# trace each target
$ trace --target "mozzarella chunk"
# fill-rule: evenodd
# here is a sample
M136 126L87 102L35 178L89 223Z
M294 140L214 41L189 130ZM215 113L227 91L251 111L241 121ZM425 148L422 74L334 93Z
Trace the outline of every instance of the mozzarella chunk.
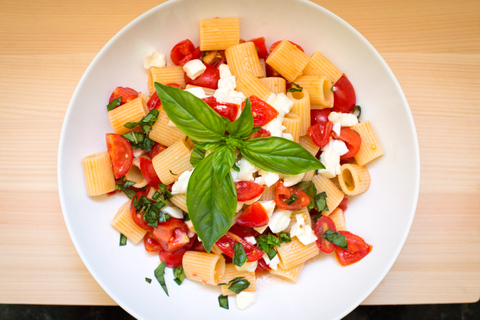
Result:
M255 237L251 236L248 236L243 239L252 245L255 245L256 243Z
M175 194L182 194L186 193L188 185L189 180L193 172L193 169L184 172L180 175L177 181L173 184L172 189L172 195Z
M273 269L273 270L277 270L277 267L280 261L279 262L279 258L278 254L270 260L267 254L265 253L264 252L263 258L267 265Z
M265 184L266 185L269 187L276 183L280 178L280 174L264 171L260 169L258 172L261 177L262 177Z
M296 217L296 222L292 227L290 232L290 236L293 238L295 236L305 245L307 245L317 240L317 238L313 232L311 225L307 225L305 222L304 215L302 214L296 214L295 219Z
M292 135L289 133L283 133L282 136L284 138L292 141L294 140Z
M216 90L213 96L216 98L217 102L224 103L234 103L240 105L241 105L246 98L244 94L242 92L238 92L233 89L233 88L228 87L224 87Z
M199 59L195 59L188 61L183 67L183 69L189 78L193 80L195 79L203 73L206 69L206 67L203 62Z
M276 95L273 93L271 93L265 102L272 106L275 102L276 98Z
M220 79L225 78L231 76L232 76L231 72L228 65L222 63L219 67Z
M272 106L273 107L279 112L279 117L280 115L282 118L286 115L285 114L289 113L293 105L293 101L290 100L285 94L281 92L282 93L277 94L274 102Z
M144 61L144 67L147 71L150 67L162 67L166 66L166 59L165 55L153 49L149 53L145 58Z
M176 126L170 119L169 122L168 121L167 126L172 127L176 127Z
M239 160L237 166L241 169L238 173L236 178L240 181L252 181L254 180L253 175L257 170L258 169L244 158L243 158Z
M261 195L253 199L246 201L245 202L246 205L250 205L256 202L260 199Z
M256 300L257 293L255 292L251 292L241 291L236 297L236 304L238 309L243 310L247 308L253 304Z
M139 157L145 153L145 151L141 149L133 149L133 156L134 158L138 158Z
M246 262L240 267L239 267L235 265L236 270L241 272L244 271L251 272L255 272L256 269L258 264L258 261L253 261L255 262Z
M183 211L177 207L169 204L168 204L162 208L161 207L161 211L168 214L172 217L179 219L183 219L184 217Z
M341 126L342 127L350 127L354 125L358 124L358 117L353 114L348 113L331 112L328 117L329 120L332 121L333 125L333 129L332 130L339 135L340 135Z
M277 116L277 117L262 127L263 128L267 130L271 133L271 136L282 137L283 135L283 131L287 128L283 126L283 117Z
M236 89L236 81L235 76L231 75L233 76L229 76L222 78L220 78L218 82L218 87L219 89L224 88Z
M273 213L268 225L270 229L273 233L278 233L286 229L288 226L290 222L290 218L292 211L280 209L276 209Z
M268 200L266 201L259 201L259 203L263 206L267 213L267 216L269 217L269 221L271 217L275 208L275 201L273 200ZM254 227L254 231L255 230L261 234L267 229L269 225L267 223L267 225L259 227Z
M318 170L318 174L319 173L328 178L332 178L339 174L340 174L340 156L348 152L348 149L344 142L340 140L332 139L322 150L323 152L320 157L320 161L324 164L325 168Z
M294 175L281 175L281 179L282 177L284 181L284 186L287 187L293 186L300 182L304 177L305 173L300 173L302 174Z
M199 87L194 87L186 89L183 90L191 93L195 96L200 99L206 98L207 97L203 88Z
M254 182L258 184L264 186L262 185L266 185L265 180L262 176L259 176L255 178Z
M244 202L238 202L237 200L237 205L235 213L237 213L243 208Z
M233 169L231 169L230 172L232 176L233 181L239 181L237 178L239 172Z

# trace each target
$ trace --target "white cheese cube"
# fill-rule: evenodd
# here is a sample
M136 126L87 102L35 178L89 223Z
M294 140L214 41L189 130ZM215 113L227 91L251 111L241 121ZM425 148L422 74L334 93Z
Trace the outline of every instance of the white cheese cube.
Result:
M162 67L166 66L166 58L164 54L160 53L155 50L151 50L144 60L144 67L147 71L150 67Z
M282 137L283 135L283 131L287 128L283 126L283 117L277 116L277 117L262 127L263 128L267 130L271 133L271 136Z
M232 89L232 90L236 88L236 81L235 76L231 75L233 76L223 77L225 78L220 78L218 82L218 87L219 89L224 88L228 88Z
M228 65L226 64L221 64L218 69L219 69L220 77L220 79L225 78L231 76L232 76L231 72Z
M241 105L246 98L244 94L242 92L238 92L229 87L223 87L225 88L220 88L216 90L213 96L216 98L217 102L224 103L232 103L236 104Z
M305 245L307 245L317 240L317 238L313 232L311 225L307 225L305 221L304 216L303 214L296 214L295 219L296 217L296 222L292 227L290 232L290 236L293 238L295 236Z
M183 69L187 75L190 79L194 80L203 73L206 69L206 67L203 62L199 59L195 59L188 61L183 67Z
M199 87L194 87L186 89L183 90L191 93L195 96L200 99L206 98L207 97L203 88Z
M282 133L282 137L289 140L293 141L294 140L292 135L289 133Z
M241 291L236 297L236 304L238 309L243 310L247 308L253 304L256 300L257 293L255 292L251 292Z
M169 204L168 204L162 208L161 207L161 211L170 215L171 217L179 219L183 219L184 218L183 211L177 207Z
M279 258L278 254L270 260L267 254L265 253L263 256L263 258L267 265L274 270L277 270L277 267L280 261L279 262Z
M348 149L344 142L340 140L332 139L322 150L323 152L320 157L320 161L325 165L325 169L321 169L317 171L319 173L328 178L332 178L339 174L340 174L340 156L348 152Z
M258 264L258 261L253 261L255 262L246 262L240 267L239 267L235 265L236 270L241 272L244 271L251 272L255 272L256 269Z
M276 95L273 93L271 93L267 99L266 102L267 103L271 106L273 106L273 103L274 105L276 99Z
M333 125L333 129L332 130L339 135L340 135L341 126L342 127L350 127L354 125L358 124L358 118L354 114L348 113L331 112L328 117L329 120L332 121Z
M240 169L240 170L237 175L237 179L240 181L252 181L254 180L253 175L257 170L258 169L244 158L241 158L237 165Z
M286 210L278 209L273 212L273 213L271 218L270 218L268 226L273 233L278 233L286 229L288 226L290 222L290 218L292 211Z
M248 236L244 238L244 240L253 245L257 244L256 243L255 237L252 236Z
M283 118L285 114L289 113L293 105L293 101L290 100L285 94L281 92L282 93L277 94L276 97L275 101L272 106L273 107L279 112L279 116Z
M284 181L284 186L287 187L293 186L300 182L303 178L305 174L306 173L300 173L302 174L294 175L281 175L281 179L282 177Z
M172 195L175 194L183 194L187 192L188 183L191 176L193 172L193 169L184 172L180 175L177 181L173 184L172 189Z

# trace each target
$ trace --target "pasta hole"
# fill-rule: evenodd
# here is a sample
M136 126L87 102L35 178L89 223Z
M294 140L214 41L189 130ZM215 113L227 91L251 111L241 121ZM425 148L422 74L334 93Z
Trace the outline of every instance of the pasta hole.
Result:
M333 97L332 86L331 82L327 80L324 80L323 83L323 91L325 100L329 101L333 101Z
M351 171L348 169L344 169L342 172L342 178L347 189L351 191L355 189L355 184Z
M302 90L301 92L298 91L294 91L296 92L292 92L292 97L297 100L300 100L304 98L305 95Z

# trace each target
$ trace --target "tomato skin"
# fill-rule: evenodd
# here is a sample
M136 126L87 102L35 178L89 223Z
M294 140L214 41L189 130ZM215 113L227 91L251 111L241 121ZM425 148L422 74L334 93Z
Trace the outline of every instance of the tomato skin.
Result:
M154 231L152 235L160 244L165 251L170 252L177 250L190 242L189 238L186 236L188 233L188 228L182 220L171 217L170 219L165 222L159 223L157 228ZM182 230L174 231L178 229Z
M259 233L255 230L253 228L242 226L238 224L235 224L228 230L232 233L244 239L244 238L253 236L254 237L258 237Z
M281 209L286 210L298 210L306 206L310 203L310 199L308 195L303 191L293 186L289 187L285 187L283 181L281 180L276 183L275 200L276 205ZM283 200L288 200L292 194L296 195L298 198L296 201L289 205Z
M146 221L143 220L143 215L142 213L138 213L133 204L133 199L139 200L141 196L146 196L146 193L143 191L139 191L133 198L131 202L130 209L134 222L141 228L148 231L153 231L154 229L153 227L148 225Z
M372 246L366 243L363 238L360 237L347 231L337 231L346 237L348 248L347 250L341 248L335 245L335 255L338 262L343 266L350 265L359 261L371 252Z
M217 89L218 87L218 81L220 77L220 75L219 70L215 67L209 64L205 64L206 68L206 70L199 76L193 80L184 73L184 78L187 85L189 84L192 85L204 87L213 89Z
M191 249L193 251L202 252L206 252L206 250L202 242L198 240L198 238L197 236L193 242Z
M361 145L361 138L359 134L353 130L349 128L345 127L342 127L340 132L340 136L339 136L334 132L332 132L332 136L337 139L344 141L349 151L345 154L340 157L340 159L348 159L353 157L357 154L360 149Z
M117 87L112 93L109 99L109 103L118 98L121 97L121 100L120 105L122 105L129 101L130 101L138 97L138 92L131 88L127 87Z
M267 272L269 270L271 270L271 267L268 266L263 258L262 257L259 261L258 259L258 264L256 269L255 272L261 274Z
M156 142L155 143L149 152L145 153L151 158L149 159L152 159L157 155L167 149L166 148L166 147Z
M252 113L254 120L254 126L260 126L260 127L265 125L274 119L279 114L277 110L264 101L259 98L255 96L250 96L249 98L251 103L251 107ZM244 101L242 104L242 111L246 102Z
M267 64L266 65L266 73L267 77L278 77L283 78L285 77L281 76L274 68Z
M189 61L193 59L195 51L195 48L192 42L188 39L181 41L174 46L171 51L170 56L171 59L174 64L183 66L184 65Z
M341 78L334 84L332 88L334 95L334 105L332 110L336 112L351 113L355 107L356 101L356 95L353 86L344 73Z
M341 210L345 212L347 210L348 206L348 198L346 197L345 196L338 206Z
M267 137L271 136L271 132L263 128L260 129L260 130L252 134L248 139L252 139L264 137Z
M267 58L269 54L267 50L264 37L260 37L249 41L254 42L257 51L258 57L261 59L265 59Z
M196 239L192 239L191 241L182 247L178 249L171 252L165 251L164 252L163 248L160 250L159 255L161 261L165 261L167 267L172 268L176 268L182 266L182 262L184 254L189 250L190 250L193 244Z
M330 108L327 108L323 109L311 109L311 125L314 125L318 123L322 124L326 124L329 120L328 117L331 112L331 110Z
M328 230L336 231L336 227L333 221L333 220L326 216L321 216L317 221L314 226L314 232L318 239L316 241L317 245L321 251L326 253L330 253L335 249L335 245L327 240L323 238L324 233Z
M307 133L315 144L316 145L321 148L325 146L329 143L333 127L333 122L329 121L325 124L319 123L313 125L308 128Z
M218 102L214 96L209 96L211 97L203 98L202 100L220 115L226 118L232 122L236 120L237 115L239 107L239 105L232 103L223 103Z
M153 109L160 109L161 105L162 105L160 100L156 92L154 92L149 99L147 103L148 110L150 111ZM180 89L184 89L179 84L173 83L169 83L171 84L167 84L167 86L174 87L176 87Z
M106 134L106 141L107 149L111 159L115 178L116 179L123 177L130 169L132 165L133 161L133 150L128 140L122 137L118 134Z
M239 217L236 223L242 226L251 227L259 227L264 226L269 223L269 218L267 213L265 209L259 202L255 202L246 209Z
M262 258L264 252L249 243L237 235L227 230L227 233L219 239L216 243L218 247L222 250L224 254L232 258L233 258L234 254L234 245L237 243L241 243L245 250L247 257L247 262L252 262L257 261Z
M275 42L270 46L270 52L273 52L280 42L284 40L280 40ZM304 49L300 46L293 42L288 40L288 41L299 49L303 52L304 52Z
M152 253L161 251L162 249L161 245L155 239L152 234L152 231L149 231L144 237L144 246L147 252Z
M265 189L265 187L253 182L249 181L237 181L236 183L235 181L235 186L237 193L237 201L241 202L250 200L254 199L262 194Z
M158 188L158 185L162 183L159 178L154 168L151 160L144 157L140 157L140 169L143 176L147 182L151 187Z

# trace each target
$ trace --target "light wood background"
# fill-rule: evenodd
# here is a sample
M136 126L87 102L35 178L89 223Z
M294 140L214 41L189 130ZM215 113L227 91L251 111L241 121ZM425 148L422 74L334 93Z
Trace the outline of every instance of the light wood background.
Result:
M422 177L417 213L405 247L390 272L363 304L407 304L473 302L479 300L480 288L480 1L420 0L385 1L381 0L331 1L317 0L316 2L342 17L367 38L386 60L399 80L411 107L419 136ZM98 305L111 305L115 304L92 278L75 251L64 223L58 198L56 170L57 150L62 122L71 96L81 76L95 55L110 38L134 18L163 1L24 0L12 1L0 0L0 303Z

